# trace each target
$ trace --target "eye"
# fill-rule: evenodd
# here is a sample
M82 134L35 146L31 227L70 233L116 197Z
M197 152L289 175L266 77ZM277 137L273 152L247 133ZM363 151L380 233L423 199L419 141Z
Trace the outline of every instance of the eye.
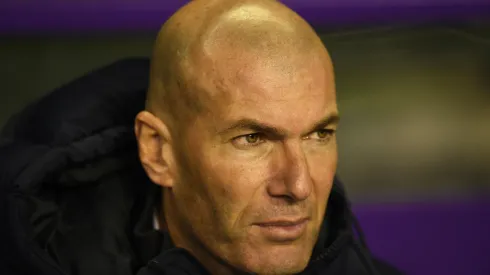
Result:
M235 138L232 140L235 145L241 147L251 146L255 146L259 145L264 142L263 136L261 134L257 133L254 133L250 134L239 136Z
M254 133L255 134L249 134L245 136L245 138L246 142L250 144L254 144L260 141L260 139L259 135Z
M322 129L314 132L314 135L316 135L316 137L312 137L322 142L327 141L328 141L335 132L335 130L331 129Z

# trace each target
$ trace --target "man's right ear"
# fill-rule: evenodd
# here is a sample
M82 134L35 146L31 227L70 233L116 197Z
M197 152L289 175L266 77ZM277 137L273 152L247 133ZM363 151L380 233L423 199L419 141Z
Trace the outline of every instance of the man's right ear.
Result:
M142 111L136 116L135 123L135 133L138 144L139 156L141 162L148 176L155 184L169 188L173 187L175 176L174 156L173 155L171 136L167 126L158 117L147 111Z

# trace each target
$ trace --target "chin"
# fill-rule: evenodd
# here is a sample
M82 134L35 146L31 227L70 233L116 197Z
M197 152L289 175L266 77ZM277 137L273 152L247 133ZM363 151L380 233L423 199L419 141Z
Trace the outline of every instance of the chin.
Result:
M265 261L266 263L265 265L255 266L249 268L250 272L254 274L266 275L283 275L296 274L302 272L306 267L309 261L299 261L296 259L282 259L278 261Z
M260 252L254 251L255 255L248 258L244 266L247 271L254 274L273 275L271 274L279 275L294 274L302 272L306 268L310 258L312 249L303 245L276 245L272 247L263 248Z

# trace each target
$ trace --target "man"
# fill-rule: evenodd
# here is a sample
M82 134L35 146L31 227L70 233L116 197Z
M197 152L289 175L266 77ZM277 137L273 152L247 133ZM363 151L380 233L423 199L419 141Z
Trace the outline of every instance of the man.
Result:
M141 63L128 63L104 69L56 91L29 108L3 132L2 185L6 192L2 199L5 209L1 218L9 224L0 232L5 238L3 274L262 274L399 274L396 270L372 258L362 241L356 239L352 227L355 223L341 186L334 181L337 164L337 148L335 134L339 118L336 100L332 62L322 42L306 22L282 4L268 0L216 1L193 1L182 8L165 23L158 36L152 58L145 109L136 116L134 131L136 135L140 162L148 178L142 173L128 129L128 118L141 108L141 82L145 73ZM77 102L69 107L57 106L70 100Z

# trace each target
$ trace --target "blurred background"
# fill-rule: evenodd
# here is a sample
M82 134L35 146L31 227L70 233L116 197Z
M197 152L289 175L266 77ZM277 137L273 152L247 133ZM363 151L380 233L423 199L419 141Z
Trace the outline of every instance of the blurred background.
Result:
M338 100L341 116L339 135L339 176L344 182L374 251L412 274L490 274L488 239L490 226L490 1L441 0L413 1L406 0L388 1L377 0L355 1L292 1L282 1L295 10L314 26L330 52L336 69ZM186 1L127 1L115 2L111 0L87 1L8 1L0 3L0 111L0 127L13 114L19 111L27 104L56 88L92 70L122 58L134 56L149 56L158 26Z

